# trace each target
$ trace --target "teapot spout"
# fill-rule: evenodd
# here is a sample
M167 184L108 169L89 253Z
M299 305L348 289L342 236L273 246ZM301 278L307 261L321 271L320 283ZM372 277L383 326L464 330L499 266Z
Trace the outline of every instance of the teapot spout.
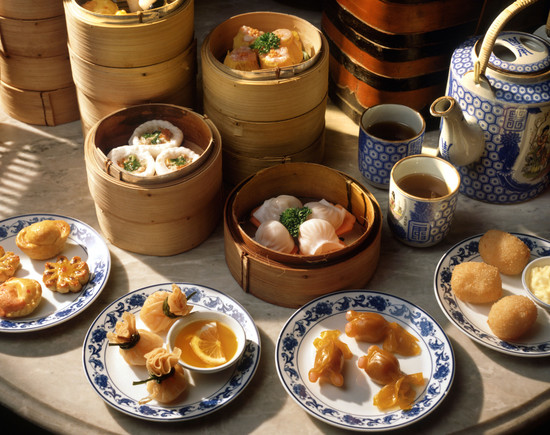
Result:
M435 100L430 107L430 114L435 117L441 117L442 121L439 142L439 152L441 156L456 166L464 166L472 163L480 159L485 149L485 136L483 131L474 118L466 118L457 102L453 97L447 96L442 96Z

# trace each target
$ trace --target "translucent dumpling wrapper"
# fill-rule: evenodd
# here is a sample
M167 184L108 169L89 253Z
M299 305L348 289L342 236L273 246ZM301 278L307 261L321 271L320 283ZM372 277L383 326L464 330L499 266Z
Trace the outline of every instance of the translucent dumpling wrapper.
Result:
M260 244L270 249L284 253L291 253L296 250L296 246L294 240L285 226L276 220L264 221L258 228L255 235L255 240Z
M164 175L179 170L197 160L201 156L188 148L179 146L179 147L166 149L159 153L155 161L155 170L157 175Z
M316 219L314 218L322 219L327 221L337 230L342 224L346 216L346 209L339 207L337 207L324 199L317 202L310 202L303 205L308 208L313 212L309 215L309 219Z
M300 253L304 255L319 255L324 254L342 249L345 245L339 239L333 226L328 221L321 219L309 219L300 225L298 241Z
M183 141L183 132L177 127L168 121L162 120L151 120L142 124L135 129L129 140L129 145L139 145L146 146L148 150L155 159L160 152L166 149L180 146Z
M266 221L275 220L279 221L281 213L288 208L302 208L302 202L296 197L289 195L281 195L265 200L260 207L253 211L252 215L260 224Z
M137 145L125 145L112 149L107 156L120 170L135 176L146 177L155 175L155 161L149 150Z

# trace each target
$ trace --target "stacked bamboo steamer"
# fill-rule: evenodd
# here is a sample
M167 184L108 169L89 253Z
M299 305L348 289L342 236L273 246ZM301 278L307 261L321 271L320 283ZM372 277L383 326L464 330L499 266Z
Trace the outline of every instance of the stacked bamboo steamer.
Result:
M74 83L76 87L83 130L85 134L99 120L108 114L125 107L152 102L172 104L194 108L196 95L196 41L194 37L194 0L168 0L164 6L155 9L122 15L103 15L88 11L80 6L85 0L64 0L70 58ZM117 2L118 7L126 9L125 2Z
M62 0L3 0L0 4L0 91L1 101L5 112L12 117L27 123L39 125L56 125L76 120L79 118L76 93L71 74L71 69L67 47L67 34Z
M224 242L226 261L232 275L244 291L270 303L282 306L296 308L319 296L335 291L352 288L363 288L373 276L379 262L382 221L382 215L380 207L373 195L358 182L346 174L320 164L304 162L289 162L264 169L249 177L236 186L227 198L224 211ZM285 254L267 248L254 241L255 229L250 223L251 212L266 200L283 194L295 196L304 202L323 199L342 206L356 217L356 222L353 230L345 241L346 247L340 250L320 255Z
M224 180L231 185L235 185L250 175L260 170L286 161L321 162L324 154L324 138L325 114L328 91L328 48L326 40L318 29L303 19L291 15L269 12L254 12L235 16L220 24L207 35L201 47L201 57L204 113L217 125L223 140ZM267 32L283 28L297 31L311 59L303 64L258 72L242 72L233 70L222 64L227 51L232 48L233 38L243 24Z

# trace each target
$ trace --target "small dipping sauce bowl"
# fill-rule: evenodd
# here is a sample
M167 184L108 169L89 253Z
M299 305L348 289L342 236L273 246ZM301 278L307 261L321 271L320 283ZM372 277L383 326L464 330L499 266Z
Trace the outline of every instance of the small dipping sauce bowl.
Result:
M544 257L540 257L529 262L524 269L522 275L522 283L525 290L530 298L537 304L545 309L550 313L550 303L547 302L538 297L534 294L533 283L533 271L535 268L550 267L550 256L546 256ZM550 280L550 276L548 279Z
M179 319L174 323L168 332L167 337L167 344L171 353L175 347L180 347L182 351L182 355L179 360L179 364L185 368L194 372L207 374L221 371L235 364L240 358L244 352L246 341L246 334L241 324L234 318L226 314L215 311L195 311ZM195 365L190 362L193 359L184 357L186 352L191 352L195 357L195 352L187 345L177 345L179 340L185 341L184 337L178 338L184 329L194 328L192 324L197 323L202 326L194 325L201 329L206 323L213 322L217 322L220 333L220 340L223 344L225 335L231 336L231 334L223 334L222 328L229 328L232 332L236 341L235 351L227 361L219 365L212 366L205 363L203 366ZM196 360L200 362L198 355Z

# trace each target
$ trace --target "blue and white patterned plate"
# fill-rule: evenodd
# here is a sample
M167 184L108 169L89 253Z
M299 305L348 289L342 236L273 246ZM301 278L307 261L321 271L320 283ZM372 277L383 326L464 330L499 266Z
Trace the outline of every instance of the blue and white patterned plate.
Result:
M420 308L405 300L385 293L363 290L337 292L317 298L295 312L281 330L276 347L275 358L279 377L288 394L306 411L320 420L337 427L359 431L381 431L405 427L425 417L436 408L448 394L454 377L454 355L450 341L436 321ZM402 371L409 374L422 372L426 381L423 388L417 388L417 397L410 411L394 410L383 412L373 405L373 396L381 389L357 365L358 358L366 353L371 343L360 343L345 334L345 313L351 309L360 312L373 312L381 314L389 321L398 323L419 339L421 354L413 357L398 357ZM308 373L313 366L316 351L312 343L323 330L339 329L342 333L340 339L348 345L353 354L352 359L344 362L344 387L309 382Z
M528 357L540 357L550 355L550 314L541 308L537 306L538 312L537 321L531 332L520 340L513 342L504 342L493 334L487 323L487 317L492 304L471 304L460 301L452 291L450 283L453 269L456 265L467 261L482 262L478 249L480 237L484 234L479 234L466 239L452 247L442 258L436 267L434 281L435 296L440 306L451 322L470 338L487 347L500 352L513 355ZM531 251L531 259L550 255L550 241L534 236L516 233L511 233L523 241ZM525 294L520 275L510 276L501 275L503 287L503 296L514 294Z
M36 279L42 286L42 300L39 306L28 316L12 319L0 318L0 332L25 332L45 329L69 320L87 308L99 295L103 289L109 276L111 264L110 253L104 240L95 230L86 224L73 218L52 214L29 214L10 218L0 221L0 245L7 251L12 251L20 257L21 267L16 271L15 277ZM15 244L16 235L23 228L37 222L48 219L63 220L70 225L71 231L64 249L61 254L70 259L74 256L78 256L87 263L90 271L90 279L80 292L63 294L50 291L42 283L42 277L45 263L50 260L41 261L32 260L21 251Z
M172 283L164 283L150 286L133 291L119 298L105 308L92 324L87 333L83 345L83 360L84 370L88 380L94 389L107 404L126 414L146 420L170 422L190 420L210 414L218 410L232 401L242 392L252 379L258 367L260 356L260 339L258 330L251 316L237 301L217 290L198 285L186 283L176 283L186 295L196 292L190 299L190 304L194 305L193 311L205 311L209 310L222 312L238 320L245 330L247 342L244 353L237 365L220 372L204 375L187 373L189 384L181 399L168 405L159 403L154 400L143 405L138 402L147 396L146 384L133 386L134 381L148 378L146 367L133 367L127 364L116 347L108 346L107 332L114 331L116 323L126 310L135 314L138 328L147 329L139 318L140 309L149 295L160 290L171 291Z

